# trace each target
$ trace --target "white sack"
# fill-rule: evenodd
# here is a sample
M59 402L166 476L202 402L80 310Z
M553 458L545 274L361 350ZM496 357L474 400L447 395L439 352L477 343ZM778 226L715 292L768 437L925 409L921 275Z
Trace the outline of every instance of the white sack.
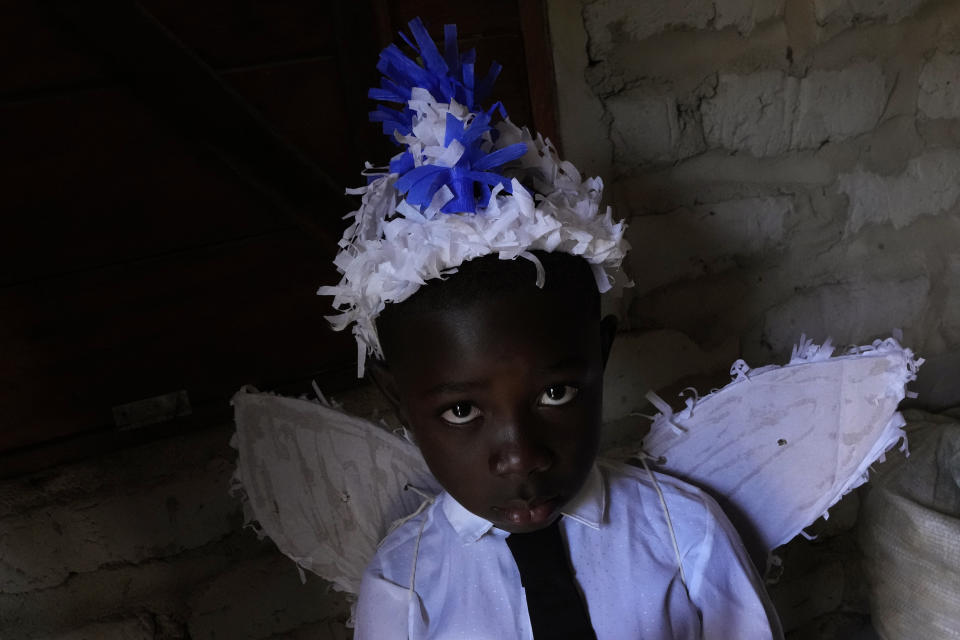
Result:
M922 639L960 640L960 423L918 413L910 415L911 455L883 472L875 481L862 510L858 526L861 545L864 553L864 568L869 583L872 623L884 640L905 640Z

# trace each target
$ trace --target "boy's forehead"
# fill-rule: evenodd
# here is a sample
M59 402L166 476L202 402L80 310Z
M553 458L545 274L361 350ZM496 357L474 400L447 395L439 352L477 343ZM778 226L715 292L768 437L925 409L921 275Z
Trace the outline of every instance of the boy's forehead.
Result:
M577 354L595 345L599 322L587 305L563 294L534 291L481 297L468 303L398 316L388 343L394 348L388 349L387 358L391 365L394 356L415 369L441 368L445 371L453 371L472 365L467 360L500 360L546 367L576 358Z
M505 332L521 326L544 330L551 326L561 327L572 322L585 329L595 319L592 307L576 296L560 291L544 291L531 284L530 289L520 289L503 292L484 292L426 309L410 308L409 313L399 310L395 317L406 334L423 334L427 326L453 326L474 331Z

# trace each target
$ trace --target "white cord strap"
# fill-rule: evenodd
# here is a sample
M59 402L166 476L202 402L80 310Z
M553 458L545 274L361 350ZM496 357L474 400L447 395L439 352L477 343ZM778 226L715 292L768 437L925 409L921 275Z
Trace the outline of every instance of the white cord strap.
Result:
M420 545L425 526L428 518L424 517L419 528L414 550L410 574L408 594L411 601L415 592L415 577ZM434 503L435 497L428 494L413 485L407 484L404 489L413 491L425 499L415 512L403 519L403 523L421 514L426 508Z
M681 580L684 586L685 590L689 591L682 562L682 558L672 522L665 499L655 475L649 467L646 461L647 454L641 451L639 456L638 456L644 468L647 472L659 497L660 502L664 513L676 557Z

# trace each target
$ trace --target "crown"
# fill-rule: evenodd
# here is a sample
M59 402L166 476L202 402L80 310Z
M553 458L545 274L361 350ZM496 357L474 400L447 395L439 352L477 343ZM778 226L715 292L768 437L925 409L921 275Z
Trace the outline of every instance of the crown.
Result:
M592 267L600 293L610 289L613 279L609 271L618 269L629 246L623 236L626 224L613 221L610 207L600 212L603 184L600 178L583 179L572 163L561 160L550 141L512 124L500 102L482 108L502 67L494 62L483 80L475 81L475 51L458 52L456 25L445 25L442 54L418 17L408 24L413 38L399 34L416 54L417 62L392 43L381 52L377 68L382 74L380 86L370 90L369 97L382 103L369 115L402 150L384 168L366 164L367 185L346 192L361 197L361 207L345 217L352 220L341 239L334 263L342 276L338 285L321 287L317 294L332 296L337 314L327 318L336 331L351 326L358 343L358 377L363 375L366 355L383 358L375 321L388 303L403 302L430 280L450 276L463 262L494 253L501 259L527 258L537 266L537 285L542 287L546 274L532 251L561 252L582 256Z

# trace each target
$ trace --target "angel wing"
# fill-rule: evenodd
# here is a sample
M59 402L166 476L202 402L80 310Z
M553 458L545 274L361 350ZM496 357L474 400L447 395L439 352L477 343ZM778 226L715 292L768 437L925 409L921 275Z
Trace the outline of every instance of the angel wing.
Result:
M851 489L865 481L868 466L903 437L903 419L895 410L921 362L891 338L834 358L829 343L819 346L802 338L788 365L751 370L741 360L733 364L734 382L698 401L689 398L685 411L675 413L655 395L651 398L660 410L641 448L660 462L659 469L703 487L716 496L749 544L763 553L794 537ZM362 573L391 524L425 506L421 499L441 491L414 445L376 425L320 402L282 397L244 387L233 398L237 431L233 442L239 453L233 490L245 497L246 518L301 567L322 576L343 591L357 594Z
M922 361L892 338L834 356L829 340L822 347L802 337L788 364L752 370L740 359L730 368L735 381L702 399L688 398L686 410L675 414L658 397L651 398L660 409L643 444L644 452L658 461L657 468L702 487L716 497L753 550L766 553L796 536L822 515L846 493L866 481L869 467L900 440L906 448L905 422L896 407L906 394L905 384L914 379Z
M393 522L416 511L426 497L441 492L414 444L366 420L351 416L323 403L256 392L252 387L244 387L232 398L237 429L232 444L238 451L238 462L232 485L233 492L243 497L246 519L263 535L269 536L281 551L302 567L332 582L337 589L356 595L363 572Z

